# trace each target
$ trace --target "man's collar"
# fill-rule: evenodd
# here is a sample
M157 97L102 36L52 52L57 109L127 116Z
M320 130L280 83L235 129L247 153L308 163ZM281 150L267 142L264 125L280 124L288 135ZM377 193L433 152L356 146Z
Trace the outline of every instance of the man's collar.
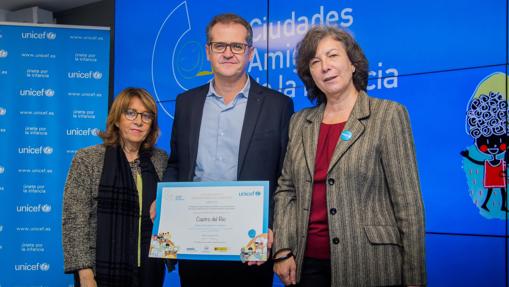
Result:
M238 96L239 94L242 96L246 98L248 98L249 93L251 85L250 78L251 77L247 76L246 82L244 86L237 94ZM214 77L209 83L209 91L208 89L207 97L212 96L218 97L222 97L222 95L219 95L216 91L214 87Z

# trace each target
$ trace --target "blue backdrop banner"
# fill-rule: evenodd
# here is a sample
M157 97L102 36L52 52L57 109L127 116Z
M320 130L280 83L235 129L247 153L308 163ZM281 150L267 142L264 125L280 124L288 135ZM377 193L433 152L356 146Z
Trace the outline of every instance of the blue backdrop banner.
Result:
M293 99L296 111L311 106L302 83L296 73L295 64L296 45L312 25L331 25L343 28L355 37L369 60L369 82L367 91L370 96L393 100L404 104L409 112L414 137L426 217L428 278L431 286L507 286L509 281L508 214L503 207L503 199L507 192L507 175L488 175L491 155L477 149L475 142L489 137L491 130L507 128L507 95L509 90L508 11L508 0L392 1L332 1L278 0L246 2L231 0L178 0L134 1L117 1L115 33L115 91L121 91L124 83L147 88L159 103L162 134L158 144L168 151L176 97L179 93L210 81L212 70L205 56L205 27L213 16L220 13L233 12L245 18L253 26L254 57L248 68L249 74L259 82L283 93ZM179 286L175 271L167 280L167 286ZM506 145L495 154L497 159L507 160ZM484 182L495 181L498 187L485 189ZM137 21L132 21L131 15L138 15ZM475 133L479 129L485 131L482 135Z
M108 103L109 59L110 31L106 28L53 25L29 25L9 23L0 23L0 147L0 249L0 286L72 286L72 276L64 276L61 237L61 204L64 184L70 162L76 150L82 147L98 143L97 132L104 127Z

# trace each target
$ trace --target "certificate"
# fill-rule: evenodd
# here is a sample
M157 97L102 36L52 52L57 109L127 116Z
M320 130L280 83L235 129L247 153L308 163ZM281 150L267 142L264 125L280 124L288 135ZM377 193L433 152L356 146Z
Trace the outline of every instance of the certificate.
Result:
M149 255L151 257L178 259L248 261L267 261L269 182L265 181L233 181L229 182L166 182L158 183L156 205L157 215L154 222Z

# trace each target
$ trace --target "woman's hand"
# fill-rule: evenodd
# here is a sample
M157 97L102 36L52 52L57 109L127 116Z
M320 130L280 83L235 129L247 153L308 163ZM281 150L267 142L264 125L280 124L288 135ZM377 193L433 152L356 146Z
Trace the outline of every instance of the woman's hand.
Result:
M274 263L274 271L285 285L296 285L296 263L294 258L295 257L291 256L284 260ZM276 259L287 256L291 251L287 251L277 253Z
M82 287L97 287L97 286L92 269L88 268L89 269L83 269L79 270L79 274L80 284Z

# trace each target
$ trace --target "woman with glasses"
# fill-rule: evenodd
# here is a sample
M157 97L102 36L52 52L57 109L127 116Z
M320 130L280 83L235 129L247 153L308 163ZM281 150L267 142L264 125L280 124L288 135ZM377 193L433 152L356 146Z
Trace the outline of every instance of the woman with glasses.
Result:
M98 133L104 143L82 149L77 151L67 177L64 192L62 225L65 273L74 273L76 286L162 286L164 278L164 262L158 259L148 258L148 255L152 225L149 214L150 204L155 200L157 183L162 176L167 164L167 153L154 147L159 134L156 103L146 90L137 88L126 88L115 98L108 116L105 131Z

